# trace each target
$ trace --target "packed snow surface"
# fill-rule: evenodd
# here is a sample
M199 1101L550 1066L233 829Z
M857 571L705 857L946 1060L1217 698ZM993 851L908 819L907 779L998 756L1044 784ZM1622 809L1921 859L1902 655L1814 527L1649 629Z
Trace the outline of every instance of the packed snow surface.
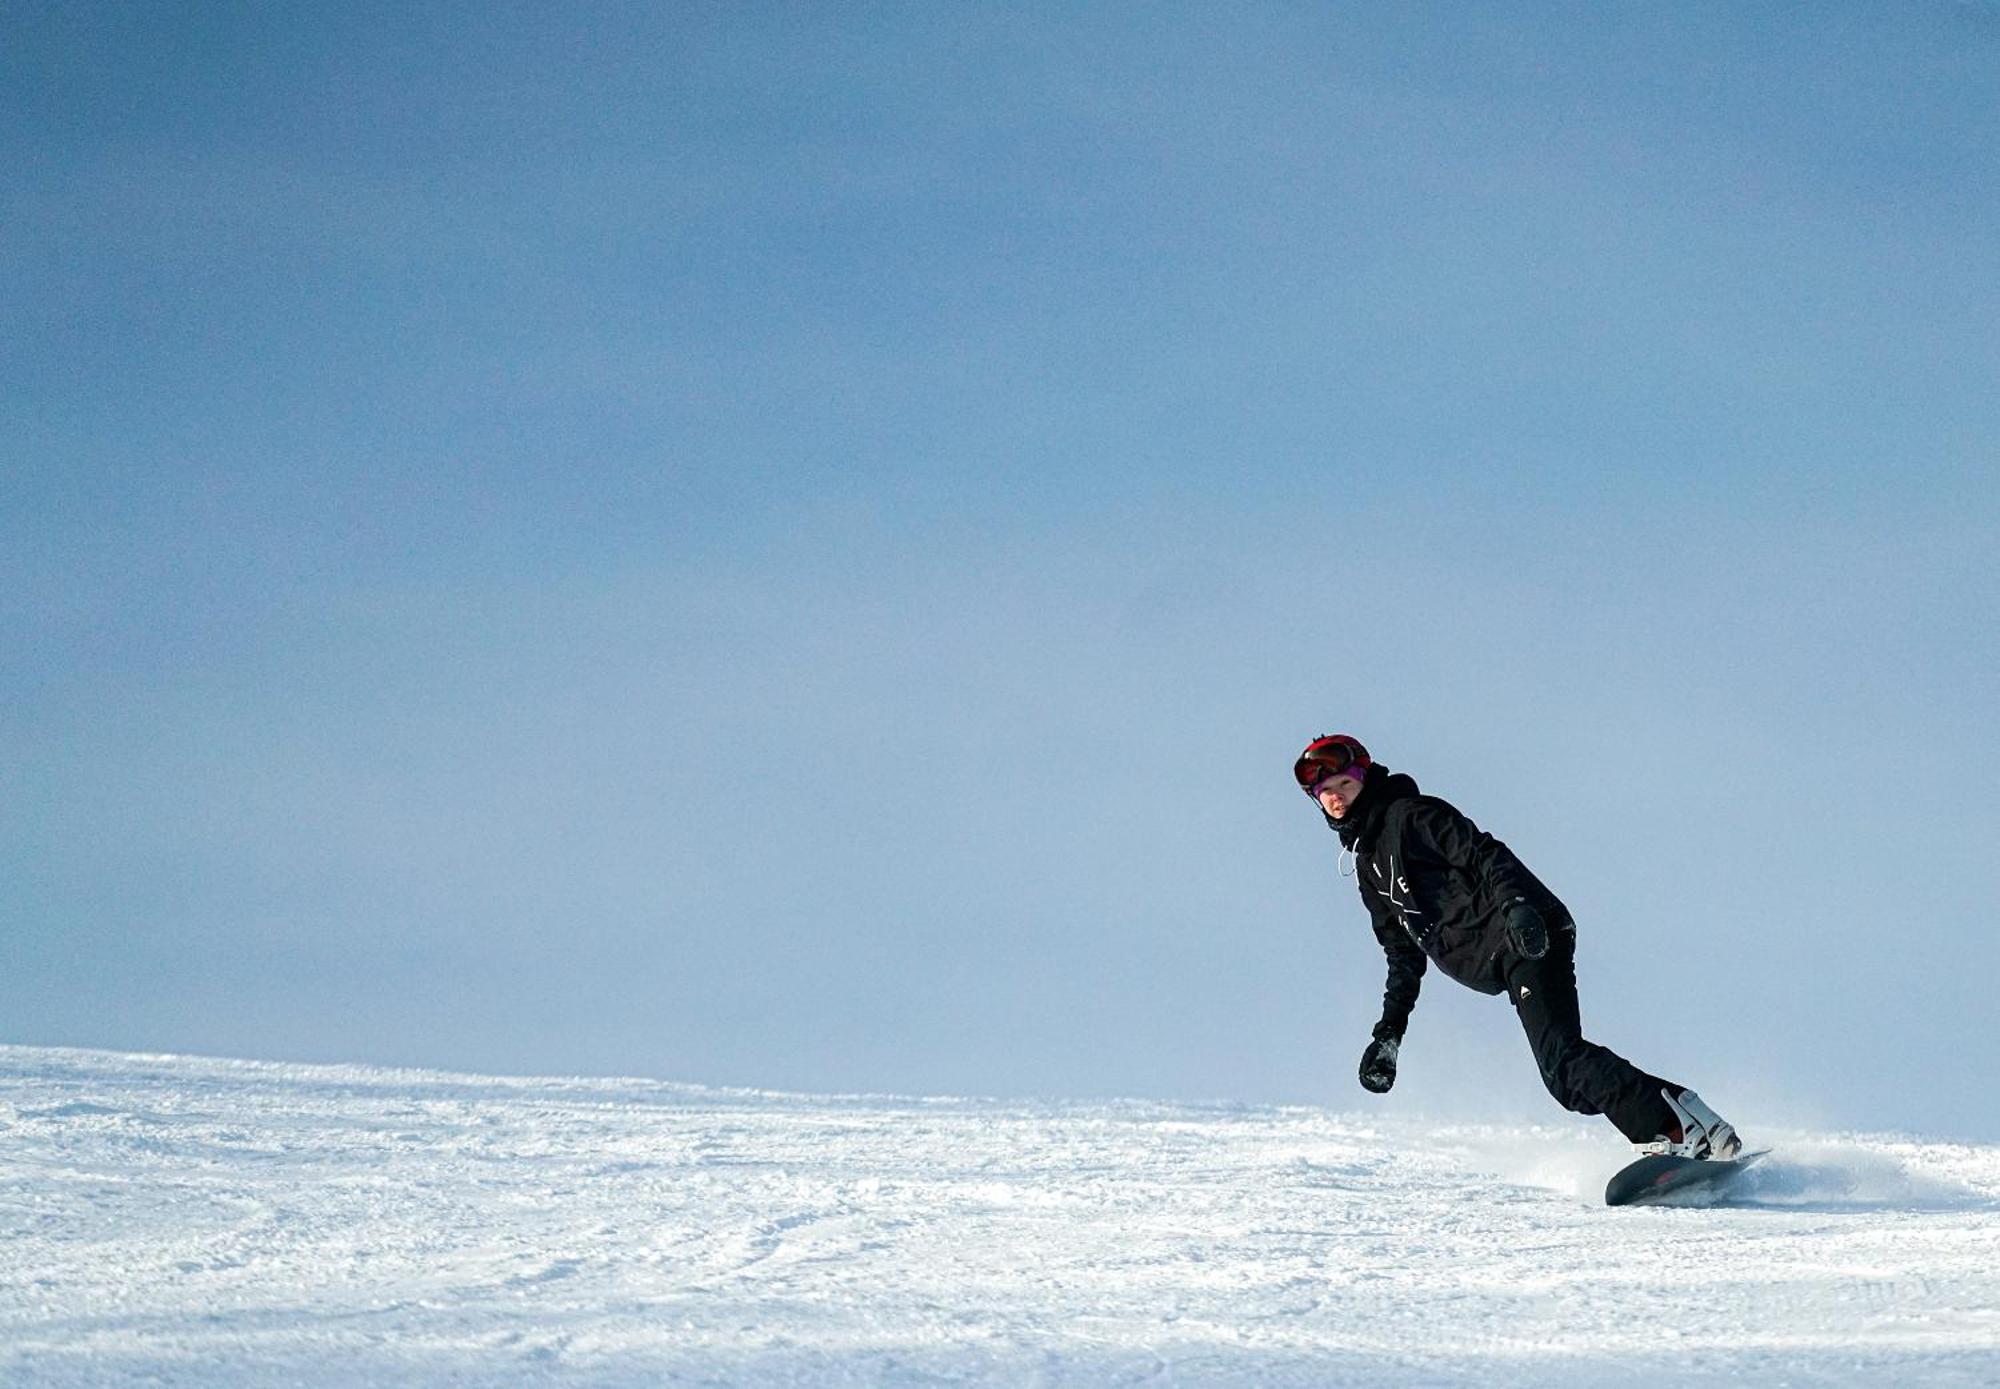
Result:
M1463 1128L1304 1109L782 1095L605 1079L519 1079L0 1047L0 1380L10 1385L469 1384L1631 1384L2000 1384L2000 1149L1888 1137L1751 1133L1777 1148L1732 1203L1704 1208L1607 1210L1601 1187L1629 1152L1599 1123Z

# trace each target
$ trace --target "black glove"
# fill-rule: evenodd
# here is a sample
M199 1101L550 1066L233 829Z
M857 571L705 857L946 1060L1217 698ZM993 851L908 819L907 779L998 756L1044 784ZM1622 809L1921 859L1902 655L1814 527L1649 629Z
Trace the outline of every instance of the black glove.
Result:
M1510 944L1519 955L1530 960L1541 959L1549 949L1549 934L1547 926L1541 914L1523 898L1515 898L1506 906L1503 921L1505 933Z
M1375 1037L1365 1051L1359 1069L1359 1080L1364 1089L1374 1093L1385 1093L1391 1089L1396 1076L1400 1039L1393 1035Z

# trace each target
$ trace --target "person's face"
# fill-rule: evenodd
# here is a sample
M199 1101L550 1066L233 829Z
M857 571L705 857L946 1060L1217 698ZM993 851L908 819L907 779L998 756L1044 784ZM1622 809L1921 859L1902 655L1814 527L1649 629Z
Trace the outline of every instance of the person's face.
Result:
M1344 818L1360 793L1362 780L1351 771L1318 783L1314 791L1315 798L1326 814L1337 820Z

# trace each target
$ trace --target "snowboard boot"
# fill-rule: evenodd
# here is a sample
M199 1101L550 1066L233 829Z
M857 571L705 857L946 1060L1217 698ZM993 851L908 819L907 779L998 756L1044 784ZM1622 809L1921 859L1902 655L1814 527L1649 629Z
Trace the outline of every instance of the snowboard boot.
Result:
M1727 1160L1737 1155L1743 1148L1734 1128L1711 1109L1692 1090L1668 1086L1660 1091L1674 1117L1672 1131L1638 1147L1641 1155L1667 1155L1701 1159Z

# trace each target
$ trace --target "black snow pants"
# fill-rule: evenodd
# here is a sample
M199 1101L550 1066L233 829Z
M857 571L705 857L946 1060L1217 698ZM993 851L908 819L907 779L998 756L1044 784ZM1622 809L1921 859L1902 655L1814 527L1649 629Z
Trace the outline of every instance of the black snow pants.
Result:
M1642 1071L1619 1055L1582 1037L1574 968L1575 926L1566 922L1551 930L1548 952L1537 961L1514 957L1505 966L1506 988L1533 1051L1544 1083L1553 1097L1567 1109L1580 1114L1604 1114L1632 1143L1645 1143L1668 1133L1674 1117L1659 1091L1671 1083Z

